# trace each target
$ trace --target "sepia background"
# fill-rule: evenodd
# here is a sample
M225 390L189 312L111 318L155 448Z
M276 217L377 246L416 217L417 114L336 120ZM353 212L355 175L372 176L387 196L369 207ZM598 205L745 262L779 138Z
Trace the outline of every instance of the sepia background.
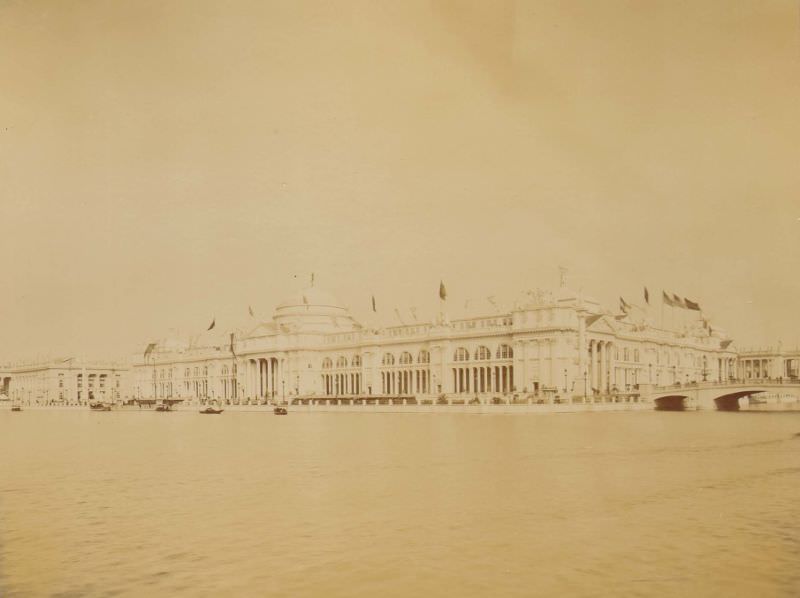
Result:
M505 303L523 288L556 286L558 264L570 268L569 283L613 307L621 296L640 303L643 285L693 298L742 345L797 341L800 155L800 18L796 0L754 0L554 2L260 2L139 1L132 3L0 1L0 171L2 359L48 353L125 356L168 329L195 333L215 318L222 329L242 325L249 305L264 319L284 294L307 283L310 274L349 305L357 317L367 313L374 294L382 317L393 322L395 308L433 311L440 279L447 282L450 310L492 294Z

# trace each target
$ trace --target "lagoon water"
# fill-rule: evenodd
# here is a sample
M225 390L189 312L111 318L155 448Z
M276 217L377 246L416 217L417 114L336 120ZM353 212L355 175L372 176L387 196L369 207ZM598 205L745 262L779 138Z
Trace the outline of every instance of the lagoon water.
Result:
M800 413L606 413L530 415L308 414L225 413L219 417L187 413L28 410L20 413L0 412L0 596L606 596L798 596L800 590Z

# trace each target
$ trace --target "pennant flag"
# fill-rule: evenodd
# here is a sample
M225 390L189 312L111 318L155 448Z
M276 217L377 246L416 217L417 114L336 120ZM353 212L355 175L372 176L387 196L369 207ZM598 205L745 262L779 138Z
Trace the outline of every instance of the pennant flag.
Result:
M675 306L674 302L670 296L664 291L662 291L662 299L663 303L667 304L668 306L673 307Z
M730 340L726 340L721 342L720 347L723 349L727 349L729 345L734 341Z
M621 296L620 298L620 309L623 313L627 314L631 307Z
M686 308L685 304L681 298L675 294L673 294L673 305L677 307Z
M647 287L644 287L644 297L645 301L649 306L649 293Z
M376 301L374 295L372 295L371 299L372 307L372 311L375 312L376 312Z
M212 320L212 322L207 329L208 331L212 330L215 326L215 316Z
M250 306L248 306L249 315L252 317L255 317L254 311L252 307Z
M409 310L413 317L416 322L418 318L417 317L416 308L414 307L410 307Z
M152 343L148 344L146 349L144 353L144 359L146 360L150 354L154 351L157 345L156 343Z
M401 325L405 325L399 310L400 309L396 308L394 310L397 317L401 324Z
M441 300L446 300L447 294L445 286L443 282L444 281L440 281L439 294Z
M231 354L236 358L236 354L234 348L234 334L232 331L230 334L230 343L229 347Z
M695 302L689 300L685 298L684 300L684 304L687 309L697 311L701 311L699 304Z

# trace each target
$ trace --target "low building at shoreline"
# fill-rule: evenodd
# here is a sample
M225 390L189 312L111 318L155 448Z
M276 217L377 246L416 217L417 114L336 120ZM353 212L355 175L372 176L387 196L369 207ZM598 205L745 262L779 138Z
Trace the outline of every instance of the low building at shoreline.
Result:
M630 308L617 316L590 298L569 290L563 278L556 292L537 290L522 293L512 308L500 313L476 313L457 319L448 318L445 300L437 319L400 326L363 326L336 297L312 285L279 303L271 319L245 331L227 331L219 335L203 334L192 341L172 337L153 343L133 360L131 395L135 398L181 398L188 402L261 403L269 401L289 402L303 398L410 397L424 402L438 400L488 403L497 399L572 401L598 395L639 394L642 387L737 378L737 355L725 333L715 326L713 330L701 319L671 330L655 325L646 310Z
M129 394L130 384L129 376L130 368L129 364L78 360L70 358L26 363L9 364L0 368L0 398L28 405L82 405L93 401L116 402L123 400Z

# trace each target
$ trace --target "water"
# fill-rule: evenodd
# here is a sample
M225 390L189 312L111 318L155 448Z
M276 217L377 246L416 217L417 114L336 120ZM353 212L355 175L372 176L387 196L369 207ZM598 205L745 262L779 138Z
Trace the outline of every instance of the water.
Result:
M56 411L0 412L0 594L6 596L490 596L568 595L573 596L797 596L800 588L800 413L611 413L517 416L381 414L291 414L225 413L219 417L187 413Z

